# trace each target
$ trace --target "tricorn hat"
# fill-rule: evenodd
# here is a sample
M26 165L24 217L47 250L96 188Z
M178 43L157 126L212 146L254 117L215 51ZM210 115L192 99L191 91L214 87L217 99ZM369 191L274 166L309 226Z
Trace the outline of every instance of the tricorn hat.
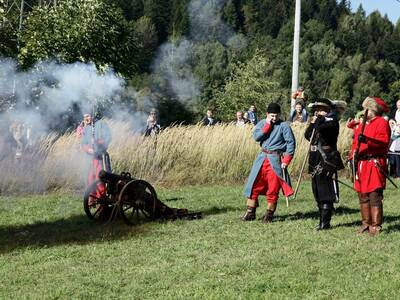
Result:
M375 112L380 115L389 111L389 107L387 105L381 98L377 97L371 97L369 96L363 101L362 106L365 109L371 110Z

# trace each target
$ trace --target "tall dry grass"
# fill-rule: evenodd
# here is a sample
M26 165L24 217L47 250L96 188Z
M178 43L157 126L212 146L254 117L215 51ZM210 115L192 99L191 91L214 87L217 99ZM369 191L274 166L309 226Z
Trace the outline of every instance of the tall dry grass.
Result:
M217 125L213 127L191 126L175 126L164 129L159 135L152 137L146 137L133 133L125 123L109 121L113 136L113 140L109 149L114 172L129 171L134 177L147 180L154 183L166 185L231 183L243 183L248 175L253 161L259 151L259 146L252 138L252 127L240 128L233 125ZM27 159L24 163L7 162L3 160L0 164L2 171L7 164L7 176L0 176L0 189L4 191L44 191L48 189L58 188L83 189L88 165L88 157L79 149L80 140L73 134L66 134L57 138L50 136L41 141L34 162ZM308 143L303 137L306 124L292 124L297 146L295 156L289 170L293 176L298 173L304 160L308 147ZM343 153L350 148L351 138L351 132L342 124L339 138L338 147ZM29 184L29 178L34 180Z

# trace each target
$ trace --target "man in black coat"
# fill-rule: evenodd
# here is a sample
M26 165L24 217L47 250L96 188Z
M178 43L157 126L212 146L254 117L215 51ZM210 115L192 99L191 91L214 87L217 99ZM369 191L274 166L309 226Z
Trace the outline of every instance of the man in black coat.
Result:
M312 189L314 197L318 205L320 218L320 222L316 229L319 230L329 229L332 213L334 209L333 203L339 201L339 189L337 181L337 170L344 167L337 149L337 143L339 132L339 123L336 117L330 113L332 110L332 102L328 99L324 98L320 98L311 105L314 115L310 119L310 123L305 132L305 138L310 141L309 169L312 179Z

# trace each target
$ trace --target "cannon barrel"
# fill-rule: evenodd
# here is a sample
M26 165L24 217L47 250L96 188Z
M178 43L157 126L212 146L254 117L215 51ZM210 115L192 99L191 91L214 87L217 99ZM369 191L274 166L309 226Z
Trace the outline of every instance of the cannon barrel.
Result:
M110 183L115 183L121 180L125 181L135 179L129 174L131 173L125 173L117 174L105 171L106 170L101 170L98 175L100 179L100 180L105 181L112 182Z

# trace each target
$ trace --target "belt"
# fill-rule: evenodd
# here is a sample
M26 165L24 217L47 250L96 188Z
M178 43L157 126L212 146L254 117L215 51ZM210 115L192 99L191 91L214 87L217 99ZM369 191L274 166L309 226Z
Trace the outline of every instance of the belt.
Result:
M280 151L271 151L266 149L262 149L262 153L263 152L267 154L273 154L280 155L283 153Z
M310 151L313 152L319 151L318 150L318 146L316 145L311 145L310 147ZM334 149L332 147L327 145L328 146L322 146L320 147L324 150L330 150Z
M363 155L359 157L359 160L370 160L375 159L386 158L386 155L380 154L382 155Z

